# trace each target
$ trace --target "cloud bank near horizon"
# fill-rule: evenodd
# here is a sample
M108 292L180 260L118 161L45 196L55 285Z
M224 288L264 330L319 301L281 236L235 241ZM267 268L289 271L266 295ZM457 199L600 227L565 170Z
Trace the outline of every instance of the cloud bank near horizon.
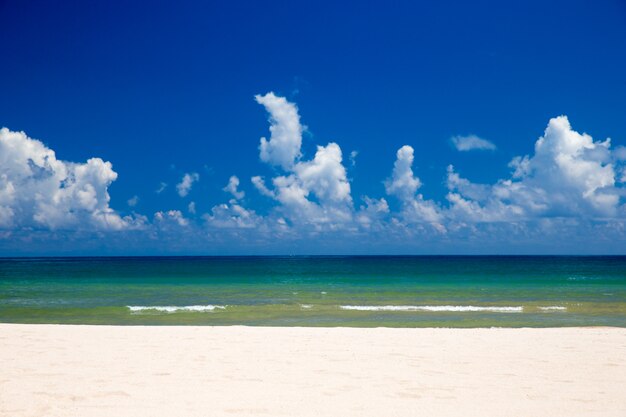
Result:
M490 184L475 183L464 177L451 164L447 169L445 185L448 190L444 201L434 201L420 193L422 182L414 168L414 154L421 151L406 144L396 151L396 161L390 161L390 175L383 180L386 195L353 197L341 146L336 143L318 144L314 155L307 158L302 149L302 135L305 130L297 105L270 92L253 98L267 111L270 135L259 140L259 160L275 170L271 179L258 175L245 181L233 172L223 189L231 198L195 218L187 218L181 211L164 209L153 214L151 220L143 215L122 216L110 206L108 187L118 178L110 163L96 157L79 163L58 160L53 150L22 132L13 132L6 128L0 129L0 228L2 238L44 236L46 231L66 231L124 233L167 242L191 240L219 244L239 242L261 246L278 241L322 239L326 236L341 237L349 245L401 245L405 242L426 245L474 244L479 241L504 242L522 239L529 242L551 236L592 237L599 240L625 239L626 206L623 202L626 178L626 147L611 148L611 140L595 141L589 134L576 132L565 115L550 119L543 135L536 140L533 154L517 156L510 161L511 174ZM472 135L453 137L452 142L459 151L494 150L497 145ZM271 203L273 207L264 215L248 205L246 184ZM194 172L185 174L176 187L179 197L187 197L200 176ZM127 203L134 208L140 198L136 196ZM188 212L195 215L196 205L191 201ZM353 164L354 151L347 160Z

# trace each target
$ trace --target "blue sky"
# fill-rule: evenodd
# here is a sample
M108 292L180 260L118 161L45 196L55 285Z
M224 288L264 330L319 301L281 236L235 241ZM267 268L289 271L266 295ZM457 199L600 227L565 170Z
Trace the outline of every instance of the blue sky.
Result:
M0 68L0 126L6 127L0 152L0 254L451 253L623 253L626 249L623 171L626 138L626 5L623 1L420 2L151 2L0 2L0 46L3 58ZM276 152L263 159L260 137L272 141L269 118L293 108L297 115L274 123L278 130L300 123L272 145ZM254 176L263 176L268 193L251 183ZM240 182L231 192L224 191L232 175ZM280 163L278 154L290 149L295 156ZM304 194L304 200L290 201L286 191ZM544 135L546 144L538 154L534 144ZM50 150L55 152L56 165L44 157ZM186 173L191 187L179 188Z

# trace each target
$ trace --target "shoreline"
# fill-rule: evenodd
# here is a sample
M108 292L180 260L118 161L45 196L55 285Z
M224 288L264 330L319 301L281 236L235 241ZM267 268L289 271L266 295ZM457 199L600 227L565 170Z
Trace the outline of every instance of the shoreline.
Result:
M419 414L441 416L483 416L522 415L531 416L626 416L626 328L612 327L520 328L386 328L213 326L170 326L27 324L0 324L0 416L173 416L228 416L299 415L411 416Z
M509 326L457 327L408 327L386 326L370 327L372 326L325 326L321 325L317 326L303 326L299 325L291 326L278 325L274 326L270 325L229 324L217 325L209 324L205 325L191 324L94 324L88 323L84 324L80 323L32 323L0 322L0 329L4 326L28 326L87 327L104 328L102 327L121 328L200 328L239 328L262 329L356 329L369 330L390 329L411 331L412 330L457 330L461 331L484 330L551 330L574 329L618 329L626 331L626 326L612 326L602 325L594 326L590 325L582 326L545 326L547 327L531 326L513 327Z

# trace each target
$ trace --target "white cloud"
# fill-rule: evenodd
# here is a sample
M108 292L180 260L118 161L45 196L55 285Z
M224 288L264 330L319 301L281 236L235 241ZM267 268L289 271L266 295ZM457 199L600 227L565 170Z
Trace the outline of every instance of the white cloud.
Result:
M329 143L326 147L322 146L317 146L317 151L313 160L299 163L296 165L294 171L305 189L313 192L321 203L337 204L335 203L346 203L351 204L352 200L350 194L350 185L346 176L346 170L342 163L342 153L340 147L335 143Z
M180 196L183 197L187 196L190 191L191 191L193 184L199 180L199 174L195 173L186 173L181 180L181 182L176 185L177 191Z
M231 194L238 200L243 199L245 195L245 192L241 191L238 190L238 185L239 187L240 182L238 177L233 175L229 178L229 182L228 183L223 189L223 191L229 192Z
M325 224L336 227L343 223L351 221L353 208L350 193L350 186L346 177L346 172L341 162L341 151L337 144L331 143L325 147L319 145L314 159L310 161L300 162L294 167L293 173L288 175L275 177L272 181L274 189L264 191L282 204L280 208L292 222L300 224ZM258 189L263 190L263 184L257 180L256 184ZM318 201L313 201L310 197L314 197Z
M287 101L284 97L277 97L272 91L262 96L258 95L254 96L256 101L264 106L269 115L271 137L268 141L265 137L261 138L259 147L261 160L272 165L281 166L284 170L289 170L301 155L302 132L303 128L300 123L300 118L296 105Z
M440 232L445 231L445 227L442 223L442 216L440 207L433 201L424 199L422 195L418 194L415 199L412 200L405 204L402 214L404 221L408 223L430 223Z
M334 143L330 143L325 147L320 145L312 161L299 162L294 168L294 174L287 176L276 177L273 181L276 199L282 203L285 214L295 223L326 224L334 228L351 221L353 212L352 199L350 195L350 187L342 161L341 149ZM317 202L308 197L312 195Z
M137 206L137 205L139 201L139 197L136 195L134 195L134 196L127 200L127 202L128 206L133 207Z
M301 134L303 129L300 124L296 106L282 98L270 93L264 96L256 96L258 102L264 105L270 114L272 137L269 143L262 138L260 151L262 160L282 167L285 173L272 179L273 189L269 189L262 177L256 176L252 178L252 182L260 193L276 200L281 203L279 210L293 223L319 226L324 225L335 228L352 221L354 210L345 168L342 163L342 151L336 143L330 143L325 146L318 146L314 159L307 161L301 161Z
M452 143L458 151L483 150L495 150L496 148L495 144L485 139L483 139L475 135L469 135L465 136L455 136L451 138Z
M265 181L263 177L259 176L252 176L251 181L257 190L263 195L268 197L275 198L275 193L274 195L273 191L269 190L265 184Z
M616 216L618 212L620 190L615 188L616 178L610 147L610 140L594 142L591 136L573 131L566 116L561 116L551 119L543 135L536 141L534 155L514 158L510 165L514 170L511 179L503 179L490 186L475 184L460 178L451 167L448 174L450 210L454 217L479 221L508 221L534 219L541 217L567 217L608 218Z
M375 223L381 226L382 224L382 220L387 216L390 211L387 201L383 198L377 199L373 199L366 196L363 200L365 204L361 206L356 218L360 225L368 229Z
M168 211L159 211L155 213L154 218L156 224L161 227L171 227L172 225L183 226L185 227L189 225L189 221L183 215L181 211L177 210L170 210Z
M67 228L71 229L90 227L105 230L119 230L130 226L131 219L122 219L109 205L108 187L117 177L117 173L113 171L111 163L98 158L91 158L85 163L77 163L58 160L54 151L48 148L40 141L30 138L23 132L14 132L2 127L0 131L0 228L42 227L53 229Z
M263 219L252 210L248 210L243 207L233 198L228 204L221 204L213 207L211 213L203 215L203 218L210 227L230 229L248 229L255 228L261 225Z
M405 145L398 150L396 154L397 158L395 162L391 178L385 180L385 188L388 195L393 195L397 197L402 201L407 201L413 199L417 190L421 187L421 180L413 174L412 166L414 158L414 150L411 146Z
M259 193L274 200L266 215L242 203L245 196L237 175L231 176L223 190L230 193L228 202L214 206L208 213L196 217L196 202L190 201L184 215L180 210L157 211L151 222L139 214L123 218L109 206L108 187L118 178L110 163L96 157L80 163L57 160L54 152L39 141L29 138L22 132L0 131L0 247L19 238L24 242L36 235L66 237L70 231L130 230L142 229L141 236L134 231L125 232L119 241L138 242L143 238L182 251L187 245L211 242L238 248L248 245L264 248L284 242L282 250L295 248L298 241L309 248L343 242L344 248L367 247L407 251L407 245L443 252L450 248L465 248L473 252L498 251L508 243L527 242L527 247L550 242L576 249L575 242L626 242L626 188L626 147L611 148L610 140L594 141L591 136L573 130L565 116L551 119L529 155L520 155L510 161L511 174L489 183L475 183L462 176L458 168L449 165L446 175L447 196L440 201L428 200L420 193L422 182L414 166L416 150L406 144L397 151L391 174L384 182L386 197L361 197L362 203L355 209L342 151L337 142L317 147L314 155L303 155L301 148L301 127L296 105L270 93L256 99L270 111L272 138L261 142L260 155L275 174L264 177L254 176L250 180ZM186 173L176 188L182 198L188 194L199 177L198 173ZM136 207L140 197L134 196L127 201L129 207ZM157 192L162 192L168 184L162 182ZM347 163L354 160L356 153L352 152Z
M385 181L385 187L387 194L397 197L402 202L402 211L400 214L404 223L431 223L438 231L444 231L444 226L440 224L442 219L439 207L433 202L429 200L425 200L421 194L416 194L418 189L422 186L420 179L413 174L412 166L414 159L414 149L410 146L406 145L397 150L392 176Z

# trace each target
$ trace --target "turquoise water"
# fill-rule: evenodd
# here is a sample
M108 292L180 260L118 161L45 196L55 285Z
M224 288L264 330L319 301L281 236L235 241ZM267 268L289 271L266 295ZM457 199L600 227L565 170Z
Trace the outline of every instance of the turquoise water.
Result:
M626 257L440 257L162 257L128 258L38 258L0 259L0 322L153 325L176 324L215 325L329 326L457 327L626 326Z

